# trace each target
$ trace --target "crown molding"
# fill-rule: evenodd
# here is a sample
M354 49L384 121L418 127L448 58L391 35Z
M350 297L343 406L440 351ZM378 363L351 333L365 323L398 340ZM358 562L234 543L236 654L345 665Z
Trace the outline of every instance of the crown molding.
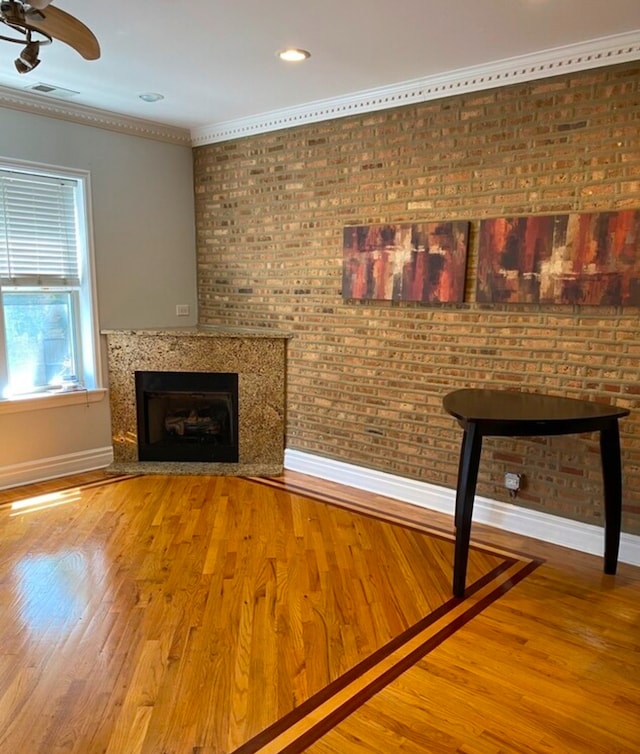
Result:
M191 130L127 116L58 99L0 86L0 106L163 142L195 147L316 122L381 110L529 81L577 71L640 60L640 29L590 41L497 61L491 63L363 91L335 98L316 101L299 106L212 124Z
M8 87L0 86L0 107L4 107L90 126L165 142L189 146L191 145L191 137L188 130L122 115L78 104L71 104L52 97L24 92Z
M191 131L192 145L195 147L306 124L401 106L471 92L540 79L562 74L633 61L640 59L640 29L625 33L493 62L485 65L466 68L443 74L403 82L386 87L367 90L345 96L313 102L297 107L273 111L250 117L211 124Z

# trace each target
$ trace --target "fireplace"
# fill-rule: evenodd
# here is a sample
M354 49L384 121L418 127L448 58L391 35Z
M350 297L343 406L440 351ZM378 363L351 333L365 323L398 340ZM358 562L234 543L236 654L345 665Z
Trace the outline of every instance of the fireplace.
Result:
M138 454L138 461L169 462L211 462L238 463L238 375L233 373L135 371Z
M194 328L106 331L109 372L109 388L114 459L110 469L119 472L130 473L270 476L282 473L284 456L286 365L287 343L292 335L271 330L199 326ZM158 384L153 379L141 387L147 398L137 399L139 373L171 375L178 372L178 386L171 381ZM217 384L184 383L184 379L197 381L203 375L217 379ZM153 460L163 453L170 440L174 460ZM139 406L145 407L150 417L139 419ZM202 453L207 460L186 460Z

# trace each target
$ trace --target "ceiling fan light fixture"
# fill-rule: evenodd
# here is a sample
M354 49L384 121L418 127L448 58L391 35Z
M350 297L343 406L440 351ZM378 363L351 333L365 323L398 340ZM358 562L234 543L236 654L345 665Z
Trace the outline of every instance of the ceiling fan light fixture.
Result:
M50 44L55 39L68 45L75 50L85 59L94 60L100 58L100 46L94 34L80 20L50 4L52 0L0 0L0 29L9 28L14 34L0 33L0 40L25 45L25 48L15 62L16 69L22 74L34 69L39 63L38 48L31 48L32 34L37 36L39 45Z
M32 71L35 68L40 64L39 55L40 42L36 41L29 41L25 46L14 63L17 71L22 74Z
M286 62L300 62L308 59L311 55L309 51L299 48L287 48L276 53L280 59Z

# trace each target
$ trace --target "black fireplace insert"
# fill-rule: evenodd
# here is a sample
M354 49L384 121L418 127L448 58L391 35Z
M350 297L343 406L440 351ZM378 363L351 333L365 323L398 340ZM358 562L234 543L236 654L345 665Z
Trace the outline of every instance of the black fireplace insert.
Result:
M238 375L232 373L135 371L138 442L138 457L140 461L203 462L218 462L237 463L239 454L238 433Z

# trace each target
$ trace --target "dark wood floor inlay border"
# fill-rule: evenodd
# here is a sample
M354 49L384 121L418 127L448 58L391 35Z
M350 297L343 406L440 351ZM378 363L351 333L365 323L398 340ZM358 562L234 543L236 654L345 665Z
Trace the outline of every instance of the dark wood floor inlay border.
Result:
M102 471L98 471L50 480L43 482L7 488L0 490L0 510L10 508L19 501L43 495L52 495L70 491L75 489L82 490L99 487L124 481L133 478L138 474L116 474Z
M459 630L477 615L537 569L545 561L520 553L504 554L504 548L498 549L485 544L475 544L471 546L501 556L505 559L490 571L467 587L464 598L452 598L313 696L235 750L232 754L297 754L316 741ZM319 494L315 491L274 478L251 478L254 482L294 492L316 501L340 506L359 514L379 518L389 523L416 529L429 535L453 541L453 534L437 527L425 526L407 517L392 515L377 515L370 508L358 506L333 494Z

